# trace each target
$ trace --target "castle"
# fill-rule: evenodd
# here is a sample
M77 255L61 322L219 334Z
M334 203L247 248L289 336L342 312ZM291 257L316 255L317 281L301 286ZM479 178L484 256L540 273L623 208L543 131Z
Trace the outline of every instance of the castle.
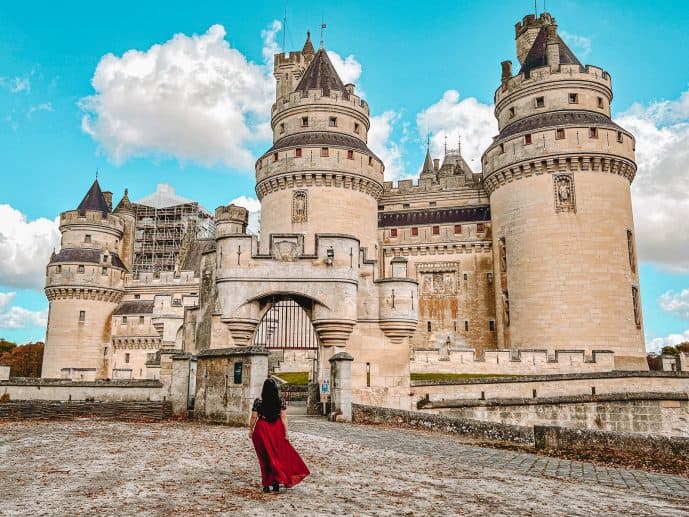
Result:
M161 352L176 351L193 355L209 349L251 345L271 349L274 369L307 369L323 395L328 394L329 358L338 355L351 361L351 395L359 403L408 408L410 371L423 365L470 373L548 373L555 366L558 371L647 370L630 190L636 170L633 136L611 120L612 77L601 68L582 64L559 36L555 20L545 12L516 24L517 74L505 60L494 103L499 132L481 158L481 171L472 171L457 148L447 149L441 161L427 153L417 181L384 182L384 163L368 148L369 107L350 84L343 84L324 49L315 50L308 36L302 51L275 55L276 100L272 107L273 146L256 161L256 193L261 203L260 239L247 232L248 210L234 205L220 207L199 233L197 218L178 224L170 253L136 261L153 239L143 231L136 205L125 195L115 208L96 180L76 210L61 213L62 246L47 266L46 290L50 308L42 377L78 379L159 378ZM154 232L167 231L167 217Z

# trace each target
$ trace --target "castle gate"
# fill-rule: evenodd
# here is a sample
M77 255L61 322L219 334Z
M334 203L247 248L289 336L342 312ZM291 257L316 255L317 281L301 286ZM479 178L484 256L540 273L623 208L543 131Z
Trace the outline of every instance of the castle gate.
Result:
M309 377L309 383L318 383L318 369L319 340L311 320L313 301L307 298L295 296L273 296L262 301L262 308L263 316L256 328L250 345L267 348L271 353L269 359L269 372L277 374L288 372L307 372ZM306 393L293 390L283 390L284 395L289 401L306 400Z

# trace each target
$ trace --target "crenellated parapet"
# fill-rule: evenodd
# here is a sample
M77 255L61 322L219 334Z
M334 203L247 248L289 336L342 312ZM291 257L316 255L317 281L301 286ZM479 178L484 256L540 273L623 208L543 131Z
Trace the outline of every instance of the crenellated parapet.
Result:
M124 293L123 289L110 288L103 286L78 287L60 286L54 287L45 287L45 293L49 301L64 300L86 300L112 303L116 304L120 302Z
M75 229L75 227L96 227L101 231L109 232L114 235L121 235L124 229L125 224L121 217L112 213L104 214L100 212L90 211L71 210L64 212L60 215L60 224L59 228L61 232Z
M272 126L274 130L280 123L305 109L311 110L314 104L318 104L322 112L340 113L358 118L367 131L370 126L369 120L370 110L368 103L360 97L352 93L337 91L331 91L326 95L322 89L312 89L305 92L297 91L292 92L272 105ZM329 121L323 117L315 117L314 124L309 127L318 127L319 122L326 128ZM301 124L296 124L297 132ZM359 133L352 133L359 136Z

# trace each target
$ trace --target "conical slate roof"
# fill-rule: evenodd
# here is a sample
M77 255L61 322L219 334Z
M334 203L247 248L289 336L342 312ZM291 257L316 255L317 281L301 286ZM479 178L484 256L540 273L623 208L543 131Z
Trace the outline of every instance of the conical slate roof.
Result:
M524 73L526 78L530 76L530 70L547 65L547 38L548 26L544 25L540 30L520 69L520 73ZM581 62L557 34L557 41L559 46L560 60L560 64L576 64L581 66Z
M110 211L97 179L94 182L77 208L80 212L91 211L101 211L104 215L109 213Z
M304 46L302 50L302 54L306 56L313 56L315 52L310 36L310 31L307 31L307 38L305 42Z
M432 160L429 149L427 147L427 151L421 174L434 174L435 172Z
M324 48L319 49L310 65L306 70L295 90L306 94L311 89L322 89L324 95L329 96L331 90L336 90L345 94L345 90L343 82L337 73Z
M133 206L128 196L128 189L125 189L124 194L114 211L115 213L119 213L125 211L134 211Z

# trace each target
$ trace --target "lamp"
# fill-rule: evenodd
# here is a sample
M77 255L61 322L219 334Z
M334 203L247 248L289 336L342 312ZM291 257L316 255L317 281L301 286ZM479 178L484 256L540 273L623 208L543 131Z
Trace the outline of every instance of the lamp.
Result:
M326 251L326 264L328 265L332 265L334 260L334 250L332 246L330 246Z

